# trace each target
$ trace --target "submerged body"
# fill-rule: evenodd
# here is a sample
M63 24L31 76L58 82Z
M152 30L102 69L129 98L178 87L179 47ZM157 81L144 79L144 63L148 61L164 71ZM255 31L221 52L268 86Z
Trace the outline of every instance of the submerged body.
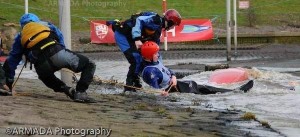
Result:
M190 93L199 94L209 94L222 93L234 91L232 89L228 89L220 88L215 87L206 85L200 85L195 82L196 81L188 80L177 80L177 82L176 86L170 86L170 82L172 78L175 74L173 71L163 65L160 61L154 62L146 62L146 60L143 64L143 70L141 74L142 77L144 82L148 84L150 86L156 89L163 89L172 92ZM244 85L243 85L238 89L235 90L241 90L245 92L252 88L253 86L253 81L251 80Z

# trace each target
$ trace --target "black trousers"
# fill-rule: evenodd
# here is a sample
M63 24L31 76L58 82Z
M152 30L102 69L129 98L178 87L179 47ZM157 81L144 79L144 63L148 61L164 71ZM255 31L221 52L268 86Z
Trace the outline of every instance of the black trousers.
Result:
M43 50L44 54L39 55L37 60L34 65L35 68L39 78L46 86L52 89L56 92L64 92L65 89L66 91L66 84L55 76L54 73L59 70L63 68L66 68L76 73L81 72L81 76L76 86L76 91L83 92L85 92L92 81L96 66L93 62L92 62L86 57L82 55L66 49L62 49L61 50L60 45L55 45L44 51Z
M140 88L141 87L140 83L140 79L138 75L139 75L140 68L141 66L142 58L140 54L137 49L131 48L124 52L124 54L130 65L129 68L129 72L128 70L126 81L126 85L138 87Z
M195 81L187 80L185 81L177 81L177 85L176 88L172 87L173 88L169 91L172 92L177 92L175 91L182 93L186 93L203 94L210 94L223 93L233 91L230 89L226 89L220 88L204 85L198 85Z

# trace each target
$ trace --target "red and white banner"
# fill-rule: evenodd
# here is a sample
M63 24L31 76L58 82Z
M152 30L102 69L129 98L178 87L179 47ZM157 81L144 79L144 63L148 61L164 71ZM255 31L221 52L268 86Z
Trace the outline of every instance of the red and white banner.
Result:
M168 42L175 42L194 41L209 40L213 38L213 33L211 21L208 19L191 19L187 20L182 20L180 26L177 26L173 29L168 31ZM162 36L161 39L163 42Z
M115 43L114 35L114 31L113 33L111 26L109 27L106 25L106 21L91 21L90 24L90 29L91 43Z
M209 40L213 38L213 33L211 21L208 19L187 19L182 21L180 25L181 26L177 26L173 29L168 31L168 42L175 42L194 41ZM90 25L91 33L91 42L94 43L115 43L114 36L114 34L111 28L105 25L105 21L91 21ZM163 37L161 37L161 41L163 41Z

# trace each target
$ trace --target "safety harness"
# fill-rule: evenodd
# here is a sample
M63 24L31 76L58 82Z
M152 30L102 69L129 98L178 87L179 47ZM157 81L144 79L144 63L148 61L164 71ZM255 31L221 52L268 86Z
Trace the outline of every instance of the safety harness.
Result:
M113 31L118 30L116 31L120 32L125 35L131 34L132 26L133 28L136 22L136 19L140 16L145 16L156 15L152 17L154 22L154 24L160 25L161 23L161 18L157 13L151 12L145 11L147 12L141 12L134 14L131 15L131 17L123 22L121 22L118 20L114 20L115 23L112 23L112 27ZM155 30L152 30L148 28L149 29L143 30L148 35L153 35L155 32Z
M35 22L28 22L23 28L21 32L21 43L24 48L25 48L26 52L30 52L33 53L33 51L38 55L35 55L31 54L34 56L38 56L42 51L48 47L57 43L55 39L56 39L56 36L53 35L53 31L48 27L39 23ZM26 55L25 67L27 63L29 59ZM30 69L32 69L32 62L30 62Z

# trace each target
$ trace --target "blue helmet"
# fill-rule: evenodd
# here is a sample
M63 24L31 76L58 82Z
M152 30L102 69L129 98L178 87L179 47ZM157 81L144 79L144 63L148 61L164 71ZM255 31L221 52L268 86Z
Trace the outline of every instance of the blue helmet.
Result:
M29 13L25 14L21 17L20 22L21 27L23 28L24 25L29 22L36 22L40 21L40 20L37 15L36 15L32 13Z

